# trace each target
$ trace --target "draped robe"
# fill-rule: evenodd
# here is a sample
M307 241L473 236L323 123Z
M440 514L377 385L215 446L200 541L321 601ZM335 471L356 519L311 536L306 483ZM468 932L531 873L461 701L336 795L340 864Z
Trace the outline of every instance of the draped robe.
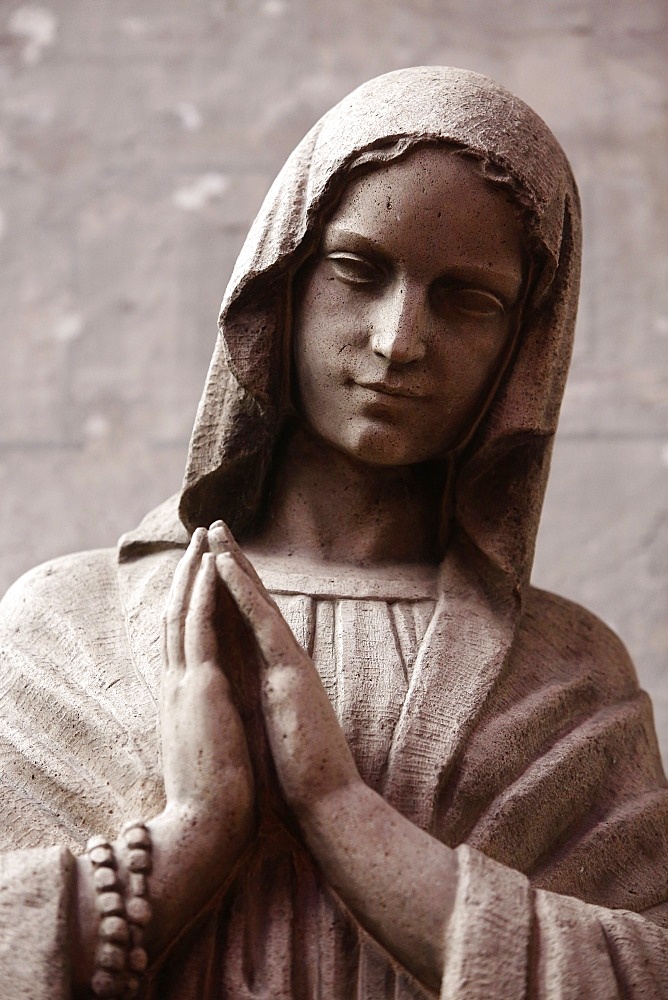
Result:
M262 560L257 566L298 639L312 654L365 780L460 854L459 887L447 938L443 997L662 997L667 991L668 897L668 798L652 726L651 707L618 640L596 618L562 599L531 589L510 661L496 677L484 674L478 649L457 674L441 678L431 720L411 714L463 601L446 574L398 575L336 569L307 577ZM181 548L159 550L135 559L106 550L64 558L32 572L6 595L2 626L2 838L3 855L0 903L6 969L33 999L67 997L66 924L72 860L92 831L114 834L126 819L155 814L163 805L156 709L160 672L160 610ZM372 941L324 882L293 829L274 817L263 822L257 840L226 888L156 970L145 995L166 1000L310 998L418 998L430 995ZM410 776L414 767L439 776L433 808L425 819L424 800Z

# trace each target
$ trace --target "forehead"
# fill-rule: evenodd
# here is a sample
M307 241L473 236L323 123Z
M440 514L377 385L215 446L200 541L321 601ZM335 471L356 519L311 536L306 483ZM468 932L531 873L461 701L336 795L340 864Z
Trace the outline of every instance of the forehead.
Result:
M517 210L504 189L485 180L474 161L449 149L425 147L414 151L405 158L369 171L351 182L345 190L324 231L325 242L343 232L361 235L383 251L403 259L410 258L423 266L447 267L458 260L476 265L521 271L524 255L524 238Z

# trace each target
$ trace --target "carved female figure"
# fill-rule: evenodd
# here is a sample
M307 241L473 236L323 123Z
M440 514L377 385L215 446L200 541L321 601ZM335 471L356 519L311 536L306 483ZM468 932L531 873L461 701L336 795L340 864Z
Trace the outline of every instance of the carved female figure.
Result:
M531 559L575 322L579 269L579 203L568 163L543 121L508 92L475 73L420 67L370 81L326 115L300 144L271 190L247 240L223 303L219 337L193 434L183 490L121 540L118 556L93 552L41 567L14 587L3 604L5 848L3 900L12 916L10 973L22 984L21 948L29 947L32 997L84 994L95 963L98 921L90 862L78 853L91 832L111 836L132 816L147 818L154 845L146 945L154 963L142 986L145 997L182 998L664 996L668 990L665 927L668 923L668 798L647 700L619 641L585 610L529 586Z

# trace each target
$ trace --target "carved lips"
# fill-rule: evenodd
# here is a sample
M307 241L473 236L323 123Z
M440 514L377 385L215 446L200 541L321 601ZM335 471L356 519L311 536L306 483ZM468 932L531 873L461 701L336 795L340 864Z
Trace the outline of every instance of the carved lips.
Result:
M411 399L415 399L426 398L427 394L423 388L401 380L383 379L375 381L368 381L355 380L355 384L363 388L379 394L395 397Z

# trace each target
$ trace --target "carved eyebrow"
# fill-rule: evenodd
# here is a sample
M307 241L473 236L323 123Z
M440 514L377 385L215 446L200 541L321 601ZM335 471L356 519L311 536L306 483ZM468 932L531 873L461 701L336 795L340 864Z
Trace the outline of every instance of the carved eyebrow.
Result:
M388 257L377 242L371 238L340 227L335 225L329 225L325 230L323 234L322 245L322 249L328 251L333 249L332 244L336 243L339 239L345 240L351 250L358 250L364 252L369 252L380 256L386 258Z
M449 268L437 281L451 280L456 284L472 283L504 296L506 306L514 305L520 295L524 282L524 273L519 274L514 270L506 270L494 265L489 266L468 264L460 264ZM339 240L343 240L347 246L340 248L368 254L382 261L391 262L392 258L373 238L344 228L335 224L328 225L323 234L321 249L324 253L332 252L337 246Z

